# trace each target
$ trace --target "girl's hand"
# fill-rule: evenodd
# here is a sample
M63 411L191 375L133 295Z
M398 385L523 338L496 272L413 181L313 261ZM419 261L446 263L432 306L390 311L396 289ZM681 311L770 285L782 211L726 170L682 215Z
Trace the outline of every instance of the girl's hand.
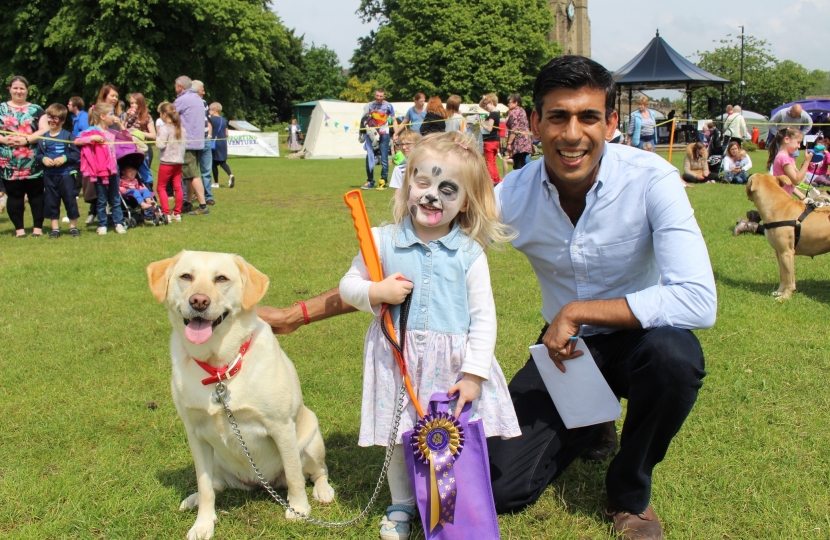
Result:
M458 418L464 405L480 397L483 378L475 375L465 373L462 379L453 385L448 391L450 395L458 393L458 401L454 415Z
M51 159L53 158L46 157L42 159L44 166L48 167L52 167L56 165L55 164L54 160Z
M94 135L90 137L90 139L91 141L99 143L104 143L105 141L104 137L99 135Z
M369 292L369 296L370 304L375 305L384 303L394 305L398 305L402 303L413 288L413 284L406 279L398 280L404 276L400 273L395 273L381 281L370 285Z

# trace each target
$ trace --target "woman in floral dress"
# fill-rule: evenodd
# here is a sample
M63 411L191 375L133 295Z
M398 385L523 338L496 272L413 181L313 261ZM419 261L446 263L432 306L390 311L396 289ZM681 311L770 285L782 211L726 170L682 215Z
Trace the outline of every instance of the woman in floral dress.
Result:
M38 237L42 236L44 189L42 168L35 158L35 153L38 137L49 129L46 115L42 107L27 102L28 82L24 77L16 76L11 79L9 87L10 101L0 103L0 121L2 125L0 136L0 177L8 197L7 208L9 217L15 228L15 237L22 238L26 236L24 228L24 199L28 196L33 222L32 236Z
M507 153L512 157L514 170L521 169L524 165L528 163L528 159L532 151L532 142L529 134L530 130L526 113L521 106L522 97L518 94L511 94L508 98L508 108L509 110L506 123L508 131Z

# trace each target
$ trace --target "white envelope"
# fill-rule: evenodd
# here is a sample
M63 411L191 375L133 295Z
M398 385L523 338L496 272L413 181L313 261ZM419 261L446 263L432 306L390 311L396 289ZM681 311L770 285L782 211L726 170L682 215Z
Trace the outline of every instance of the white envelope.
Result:
M546 347L542 344L531 346L530 350L544 383L566 427L570 429L597 424L619 419L621 415L622 409L619 402L602 375L584 341L580 337L575 349L583 351L583 356L563 362L567 371L563 374L550 358Z

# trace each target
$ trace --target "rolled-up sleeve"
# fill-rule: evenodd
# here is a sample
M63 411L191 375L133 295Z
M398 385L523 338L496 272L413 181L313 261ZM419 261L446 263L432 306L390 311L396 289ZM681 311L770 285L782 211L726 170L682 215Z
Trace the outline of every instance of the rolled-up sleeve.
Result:
M660 274L660 284L626 295L629 306L644 328L667 326L688 329L710 328L716 322L717 298L714 278L706 245L681 181L675 171L651 183L646 194L647 215L652 232L654 250Z

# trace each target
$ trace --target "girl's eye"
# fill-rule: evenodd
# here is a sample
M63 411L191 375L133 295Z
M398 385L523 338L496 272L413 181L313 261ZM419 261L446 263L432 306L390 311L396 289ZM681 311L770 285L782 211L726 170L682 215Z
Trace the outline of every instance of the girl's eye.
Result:
M220 275L215 278L215 282L218 283L224 283L229 281L229 280L226 276L222 275Z
M192 277L190 274L186 273L182 274L179 278L185 281L192 281Z

